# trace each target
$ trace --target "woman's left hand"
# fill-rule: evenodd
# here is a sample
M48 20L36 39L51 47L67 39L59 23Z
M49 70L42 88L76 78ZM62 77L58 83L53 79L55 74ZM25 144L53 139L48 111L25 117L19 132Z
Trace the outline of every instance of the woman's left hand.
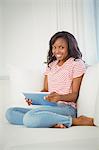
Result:
M53 92L48 95L43 98L51 102L57 102L61 100L61 95L57 94L59 93Z

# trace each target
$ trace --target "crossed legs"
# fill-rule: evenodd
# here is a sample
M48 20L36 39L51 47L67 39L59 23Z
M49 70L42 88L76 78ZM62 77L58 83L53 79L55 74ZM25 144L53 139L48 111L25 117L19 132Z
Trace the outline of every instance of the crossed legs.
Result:
M37 128L50 127L54 126L56 128L63 128L73 126L71 125L76 126L80 125L82 126L86 125L87 126L92 126L94 125L93 120L92 118L84 117L86 116L81 116L77 118L76 117L76 110L71 108L69 105L66 109L66 107L60 107L47 106L43 106L36 108L32 109L22 108L9 108L6 113L6 117L9 122L13 124L24 125L28 127L34 128L39 127Z

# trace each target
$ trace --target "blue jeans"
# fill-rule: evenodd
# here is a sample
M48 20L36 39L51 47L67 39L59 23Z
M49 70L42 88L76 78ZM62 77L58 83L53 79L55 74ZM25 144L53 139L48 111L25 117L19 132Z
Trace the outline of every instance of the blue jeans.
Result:
M36 108L32 108L28 109L30 108L13 107L8 109L6 113L6 118L11 124L24 125L27 127L34 128L46 128L51 127L56 124L63 124L67 126L68 127L70 127L72 124L72 117L76 117L76 109L69 105L64 105L66 106L41 106Z

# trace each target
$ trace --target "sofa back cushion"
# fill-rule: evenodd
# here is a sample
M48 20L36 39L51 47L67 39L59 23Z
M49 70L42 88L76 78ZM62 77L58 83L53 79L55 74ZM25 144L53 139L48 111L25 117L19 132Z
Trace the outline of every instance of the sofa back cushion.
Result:
M94 120L94 124L97 126L99 126L99 86L98 88L97 97L96 98L95 109Z
M94 117L95 111L95 107L96 99L98 91L99 81L99 64L94 64L96 65L90 66L88 67L84 76L82 82L80 90L79 97L77 103L77 114L78 116L83 115L87 116L88 117Z
M21 106L26 105L27 107L26 101L25 103L24 97L22 93L24 92L39 91L42 89L43 78L41 74L42 71L37 68L38 69L29 70L31 69L25 69L21 67L13 65L9 65L9 66L8 70L9 68L10 85L10 100L6 100L8 101L8 105Z

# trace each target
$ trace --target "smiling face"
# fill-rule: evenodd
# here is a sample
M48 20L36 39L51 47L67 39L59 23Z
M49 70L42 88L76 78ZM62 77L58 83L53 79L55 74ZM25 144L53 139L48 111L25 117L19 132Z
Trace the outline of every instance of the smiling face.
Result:
M67 57L68 57L68 45L65 39L61 38L58 38L54 43L52 46L52 52L53 54L59 62L64 63L65 62Z

